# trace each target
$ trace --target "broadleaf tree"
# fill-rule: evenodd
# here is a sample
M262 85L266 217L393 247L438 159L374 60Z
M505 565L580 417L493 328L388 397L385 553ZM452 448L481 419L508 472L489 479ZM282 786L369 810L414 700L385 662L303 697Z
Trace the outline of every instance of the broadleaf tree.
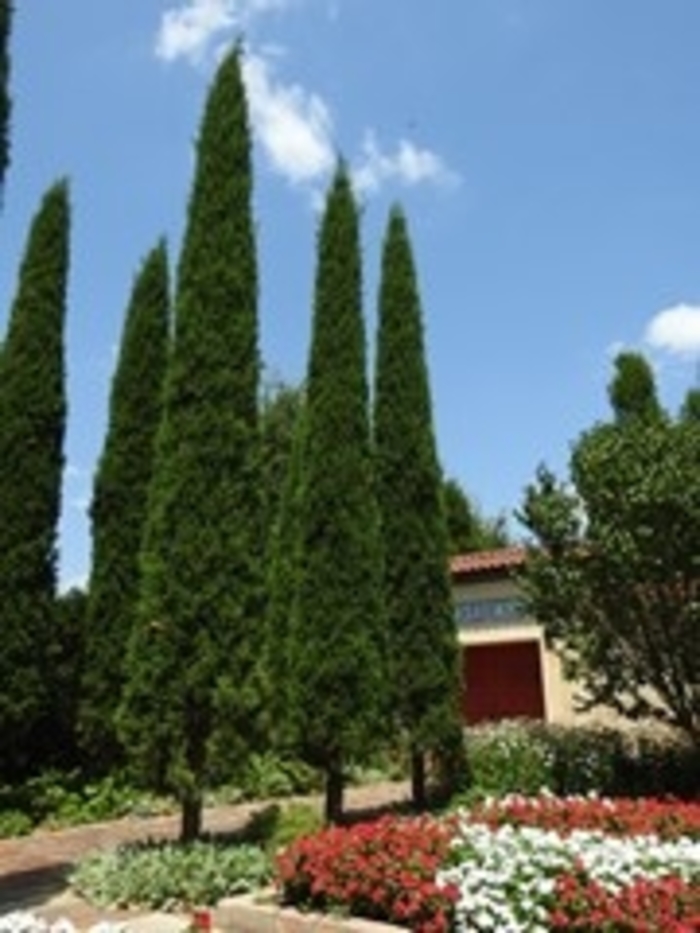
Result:
M149 252L135 277L125 318L119 354L111 388L107 432L95 477L90 514L92 530L92 566L87 607L80 719L81 741L95 770L106 772L123 763L124 753L116 732L115 715L120 701L124 677L124 655L134 621L139 589L139 554L144 531L155 448L155 438L162 412L163 388L169 345L169 294L167 250L162 241Z
M0 773L12 777L40 764L41 756L50 754L51 730L46 728L52 701L53 672L50 662L54 639L53 615L57 584L57 542L60 511L66 412L64 339L70 242L70 207L67 181L59 181L47 191L33 220L19 271L18 285L0 358L0 637L2 641L0 661Z
M383 245L379 298L374 403L374 448L377 492L381 522L384 557L383 590L387 623L391 705L398 732L404 737L410 754L413 802L420 809L427 804L426 763L429 753L436 758L450 746L454 749L461 741L459 698L459 656L449 570L449 538L443 499L442 480L434 433L431 396L425 352L422 313L414 258L405 216L399 208L392 209Z
M544 466L527 489L520 516L532 538L523 579L526 598L534 615L544 624L547 636L563 657L566 672L579 683L581 707L607 706L628 719L663 721L700 746L700 506L700 425L692 418L659 417L659 409L646 403L636 407L636 415L598 424L583 433L573 445L568 479L560 480ZM639 398L656 397L646 388ZM618 366L616 380L624 378L624 370ZM619 397L613 382L610 399Z
M341 161L328 192L319 230L311 345L308 362L299 469L298 548L294 569L295 597L286 652L290 729L298 755L325 774L325 816L330 823L338 820L342 813L345 770L349 762L363 758L386 731L385 639L381 585L381 544L372 466L364 323L362 312L362 271L358 213L347 169Z
M127 660L127 679L119 718L120 733L134 763L152 786L164 786L177 795L181 806L181 836L188 840L200 834L204 787L213 779L221 749L242 766L251 741L251 688L261 601L262 536L259 480L257 300L257 269L252 211L251 141L246 97L242 77L242 50L237 46L222 59L207 97L197 147L196 169L176 281L174 338L166 378L163 419L159 428L141 563L141 595Z

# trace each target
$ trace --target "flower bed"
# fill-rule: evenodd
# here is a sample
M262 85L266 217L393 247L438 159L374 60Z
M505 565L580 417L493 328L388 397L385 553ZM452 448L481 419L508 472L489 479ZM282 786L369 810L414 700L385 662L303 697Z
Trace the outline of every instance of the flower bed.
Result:
M284 902L311 909L337 911L396 923L424 933L452 930L482 933L542 933L565 930L652 933L698 933L700 929L700 805L653 801L615 801L593 798L558 799L544 795L536 798L510 797L442 818L385 818L373 824L328 829L290 845L277 860L276 883Z
M42 919L31 913L24 911L14 911L14 912L0 916L0 933L77 933L76 929L70 921L63 919L51 923ZM87 933L126 933L127 929L123 924L116 924L108 922L101 922L91 927Z
M438 871L448 855L453 832L449 822L426 818L409 820L387 817L375 822L348 827L334 827L299 840L288 847L277 859L276 878L285 902L319 910L344 912L367 918L393 922L429 933L441 933L448 929L457 892L437 882Z

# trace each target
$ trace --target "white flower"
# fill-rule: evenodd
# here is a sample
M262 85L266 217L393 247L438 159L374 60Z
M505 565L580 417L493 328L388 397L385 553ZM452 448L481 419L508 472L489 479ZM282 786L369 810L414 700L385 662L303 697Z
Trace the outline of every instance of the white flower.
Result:
M689 882L700 877L700 843L684 837L673 841L664 841L653 835L622 838L608 836L601 832L576 831L563 838L553 831L526 826L517 827L505 825L493 830L483 825L470 823L466 817L460 824L452 844L459 860L458 864L438 874L439 883L453 883L460 891L455 913L459 932L476 931L483 933L528 933L544 928L554 894L556 878L573 867L577 861L582 864L591 878L613 893L641 878L654 879L673 874Z
M78 933L75 927L67 918L61 918L51 923L31 913L23 911L16 911L11 913L0 916L0 933ZM88 933L128 933L128 927L123 924L103 921L91 927Z

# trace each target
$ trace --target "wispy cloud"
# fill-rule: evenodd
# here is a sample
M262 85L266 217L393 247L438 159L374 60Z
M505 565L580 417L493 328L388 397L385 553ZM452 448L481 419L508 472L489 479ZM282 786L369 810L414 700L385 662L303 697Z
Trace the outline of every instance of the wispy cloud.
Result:
M254 134L271 170L292 184L310 189L313 201L318 201L319 189L333 169L338 155L335 139L335 121L331 107L322 95L299 84L280 77L274 52L267 46L249 46L243 63ZM183 60L196 66L208 63L235 33L244 31L266 13L291 7L297 0L187 0L163 13L155 45L155 55L168 63ZM376 133L367 129L356 158L348 158L357 193L372 195L388 184L454 186L460 179L438 154L404 137L393 148L380 145Z
M294 183L315 183L332 169L336 156L333 140L333 122L329 107L319 95L308 91L298 84L286 84L275 77L271 60L261 54L249 53L245 58L244 73L249 99L252 121L259 142L273 170Z
M434 184L444 187L451 187L459 183L459 176L448 167L440 156L432 150L418 146L409 139L401 139L392 152L381 148L373 131L367 131L363 141L360 159L353 171L353 178L357 190L364 193L372 193L388 182L397 182L405 186L413 186L424 183Z
M691 305L682 303L659 311L650 321L645 331L644 339L647 344L654 349L662 351L674 356L683 357L695 356L700 354L700 305Z
M162 16L155 47L156 55L168 63L183 57L193 64L200 64L208 55L216 43L225 34L243 30L257 17L272 10L283 8L289 4L289 0L188 0L179 6L166 10Z

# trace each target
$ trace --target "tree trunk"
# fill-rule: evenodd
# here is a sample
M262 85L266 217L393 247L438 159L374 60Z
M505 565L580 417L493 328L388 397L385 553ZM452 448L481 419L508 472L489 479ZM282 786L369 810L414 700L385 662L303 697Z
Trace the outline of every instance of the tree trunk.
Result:
M328 766L326 774L325 811L325 822L330 825L339 823L342 818L343 808L344 777L342 767L336 764Z
M413 806L420 811L425 810L427 806L427 793L426 770L425 753L413 745L411 752L411 787Z
M195 840L201 835L202 827L202 812L203 806L201 793L197 791L193 791L185 794L182 799L181 804L181 823L180 838L181 842L190 842Z

